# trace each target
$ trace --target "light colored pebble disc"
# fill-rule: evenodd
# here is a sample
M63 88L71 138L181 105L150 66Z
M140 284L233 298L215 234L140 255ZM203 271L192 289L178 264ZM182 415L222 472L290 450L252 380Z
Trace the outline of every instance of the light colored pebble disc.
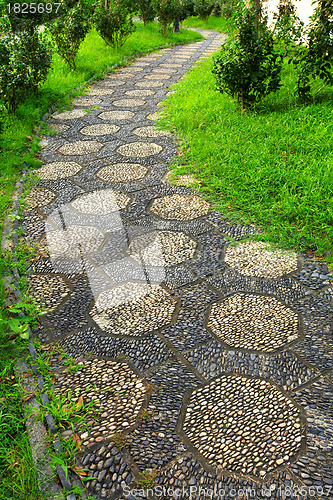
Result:
M140 81L134 84L136 86L144 88L148 88L161 87L166 83L159 81L150 81L146 80L144 81Z
M87 113L83 110L73 109L75 110L70 111L66 111L52 116L53 119L62 120L66 120L75 119L83 117L87 115Z
M155 285L151 286L139 283L130 283L130 282L113 289L102 292L90 314L101 329L115 335L128 335L138 337L162 327L170 323L176 306L177 301L166 292L162 287Z
M232 348L266 352L272 352L299 338L298 331L298 317L297 313L273 297L266 297L241 293L236 293L218 303L213 304L208 319L207 326L215 335Z
M110 95L114 93L114 89L102 88L92 87L88 92L89 95L96 95L94 96L103 95Z
M130 90L125 92L125 95L132 97L143 97L150 96L155 94L156 93L148 89L146 90Z
M102 113L98 115L99 118L105 120L125 120L133 118L136 114L130 111L108 111Z
M42 207L50 203L56 196L52 191L46 188L36 187L32 187L29 193L25 198L26 204L27 209L31 209L35 208Z
M82 166L75 162L53 162L44 165L38 170L36 172L42 180L55 180L62 179L73 176L81 170Z
M232 375L221 377L192 392L187 406L183 424L183 431L192 444L207 461L210 465L241 476L249 474L258 478L263 478L268 474L296 459L304 440L305 426L299 410L292 401L283 394L279 389L268 382L258 379Z
M289 251L273 249L269 243L264 242L248 241L235 246L229 246L226 251L225 262L231 267L248 276L252 276L274 278L293 272L297 270L297 254Z
M163 148L155 143L137 142L127 144L119 147L117 151L120 154L127 157L145 157L159 154Z
M99 215L106 215L124 208L128 205L130 198L127 194L119 191L115 191L111 189L107 189L105 190L100 190L85 194L80 196L71 202L71 206L77 211L84 214Z
M60 305L60 303L70 294L70 290L66 283L60 276L38 275L30 275L28 279L29 285L30 285L29 292L34 299L37 305L41 307L43 311L43 313L50 312Z
M164 136L170 135L169 131L160 130L156 128L153 126L149 126L145 127L139 127L133 130L132 133L140 137L154 138Z
M85 127L80 130L80 133L84 135L99 136L113 134L120 130L120 127L115 125L103 124L100 124L96 125L90 125Z
M96 176L105 182L125 182L132 181L143 178L147 174L148 170L145 166L139 164L125 163L119 163L103 167L97 172Z
M97 141L75 141L77 142L65 144L58 149L59 153L66 155L83 155L93 153L99 151L103 146L103 144Z
M175 194L171 195L168 195L154 200L150 208L150 211L162 218L172 220L172 219L179 220L190 220L207 214L209 209L209 203L197 196L193 195L186 195Z
M146 104L146 101L145 101L141 99L122 99L120 100L115 101L112 103L114 106L121 107L126 107L130 108L140 106L142 106Z

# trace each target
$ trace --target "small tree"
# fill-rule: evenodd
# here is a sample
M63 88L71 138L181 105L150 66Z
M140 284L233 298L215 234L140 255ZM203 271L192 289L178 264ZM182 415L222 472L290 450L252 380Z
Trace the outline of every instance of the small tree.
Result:
M79 1L73 5L73 2L64 2L60 11L60 15L53 21L49 23L48 27L59 54L66 62L71 69L76 69L75 59L80 47L84 40L90 29L90 17L89 12L83 2Z
M333 85L333 0L319 0L317 8L310 22L310 28L307 45L301 46L293 62L298 68L299 72L298 89L299 96L305 100L311 99L311 79L315 79L318 77L327 85Z
M194 0L194 8L195 12L200 18L202 20L205 22L211 14L215 6L215 1L213 0Z
M106 0L101 2L95 13L94 20L96 29L105 42L116 50L124 44L127 39L136 29L132 20L132 16L130 11L125 4L118 0Z
M155 16L155 12L152 4L152 0L139 0L137 1L138 11L139 15L144 24L146 27L146 23L154 20Z
M228 39L223 45L221 50L215 58L213 70L216 80L216 88L221 92L225 92L237 100L243 108L249 108L270 93L278 90L282 84L280 75L282 62L282 56L275 52L273 36L267 25L267 18L262 18L258 24L255 9L243 7L238 13L235 20L237 30L235 36Z
M179 9L181 5L179 0L152 0L153 6L155 11L162 30L163 36L167 36L168 30L171 24L173 24L175 18L179 17Z

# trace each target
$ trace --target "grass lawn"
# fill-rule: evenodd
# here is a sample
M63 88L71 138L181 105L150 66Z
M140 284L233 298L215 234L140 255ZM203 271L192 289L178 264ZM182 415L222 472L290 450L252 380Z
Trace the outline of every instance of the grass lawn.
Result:
M209 29L224 33L228 33L233 27L233 23L231 19L228 20L223 17L209 16L205 22L201 20L198 16L193 16L184 20L182 26L187 27L194 27L202 29Z
M15 181L20 178L23 162L30 166L38 166L39 162L34 158L39 146L31 140L41 118L53 104L62 105L70 104L66 95L92 77L98 78L114 64L121 64L123 60L139 52L149 51L159 46L167 46L178 43L186 43L203 39L199 34L184 29L178 34L170 33L166 39L159 33L157 24L151 23L144 28L142 23L137 23L137 31L129 38L121 49L117 52L108 47L95 31L91 31L82 45L77 57L77 71L70 71L56 53L53 58L53 66L44 85L37 96L30 96L12 115L0 113L0 119L3 123L3 131L0 137L0 233L10 205ZM7 312L5 306L5 294L2 286L0 286L0 490L0 500L40 500L29 445L24 427L21 390L13 374L13 364L18 355L18 348L12 343L7 323ZM4 272L5 258L0 260L0 275Z
M211 72L213 58L209 58L187 74L185 78L174 86L176 92L168 97L160 124L164 127L176 131L180 139L182 155L174 166L176 175L190 174L200 182L200 191L210 197L225 215L247 223L254 223L265 231L267 238L280 245L299 249L312 248L322 252L332 250L333 236L333 119L332 109L333 89L317 90L314 101L306 105L301 105L295 96L296 76L291 66L286 65L283 70L283 88L277 93L267 97L255 112L242 112L227 95L217 92L214 88L214 78ZM327 256L328 260L332 261L332 256Z

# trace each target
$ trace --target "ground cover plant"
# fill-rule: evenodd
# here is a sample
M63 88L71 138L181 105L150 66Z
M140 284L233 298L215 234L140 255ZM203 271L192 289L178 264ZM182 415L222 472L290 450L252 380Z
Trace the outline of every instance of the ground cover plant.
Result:
M226 95L216 91L212 71L213 62L212 57L199 65L180 82L175 85L176 92L168 97L161 121L162 126L176 131L180 138L180 155L178 164L174 164L175 174L190 174L196 178L201 191L214 199L218 208L230 216L248 223L254 223L266 231L268 238L282 245L317 249L322 252L331 250L333 241L333 196L332 143L333 139L332 104L333 93L331 87L313 86L313 100L306 105L302 105L297 95L297 75L293 67L285 62L282 71L282 87L278 92L265 98L255 111L243 111Z
M231 19L226 19L225 17L212 15L208 17L206 21L201 20L199 16L192 16L185 19L182 25L185 27L194 27L204 29L209 29L217 31L223 33L227 33L233 29L233 24Z

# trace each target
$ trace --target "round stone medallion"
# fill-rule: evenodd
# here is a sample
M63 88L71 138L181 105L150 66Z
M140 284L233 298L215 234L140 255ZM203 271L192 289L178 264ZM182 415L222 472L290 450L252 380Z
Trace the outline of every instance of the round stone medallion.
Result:
M53 119L62 120L67 120L80 118L85 116L88 114L83 110L79 110L75 109L71 111L66 111L52 116Z
M113 105L119 107L126 107L130 108L135 107L142 106L146 104L146 101L145 101L141 99L122 99L113 102Z
M130 111L108 111L102 113L98 115L98 118L105 120L125 120L132 119L135 115L136 114Z
M148 170L145 166L139 164L125 163L117 163L117 164L106 166L101 168L96 174L96 176L105 182L113 182L115 183L120 182L128 182L143 178L147 174Z
M274 278L297 271L297 253L284 250L273 249L270 244L266 242L254 241L248 241L235 246L228 246L225 257L225 263L245 275L261 277Z
M182 423L182 431L189 442L204 458L209 465L240 476L249 475L253 477L262 479L268 474L273 473L280 467L285 466L296 460L301 449L302 443L305 439L305 424L303 416L296 404L274 385L264 380L236 375L226 375L214 380L208 384L193 391L189 397Z
M126 144L117 148L117 152L122 155L128 157L144 157L156 155L162 151L162 147L154 143L137 142Z
M129 282L116 288L102 292L99 296L90 314L92 318L102 330L114 335L126 335L138 337L168 325L172 319L177 304L177 300L171 296L161 287L157 285L150 285L132 282Z
M209 209L209 203L195 195L186 195L174 194L161 197L154 200L149 211L164 219L173 220L191 220L206 215Z
M56 308L69 296L70 290L68 286L65 282L62 277L55 275L45 275L38 274L34 275L30 275L28 279L29 285L29 293L33 298L35 302L42 310L42 314L53 311Z
M81 97L77 99L72 103L76 106L89 107L98 106L102 101L101 99L95 98L83 97Z
M35 208L42 207L50 203L55 199L56 196L57 195L50 190L46 188L36 187L32 187L29 193L25 198L26 206L28 210Z
M146 90L130 90L125 92L125 95L132 97L143 97L150 96L155 94L156 93L148 89Z
M38 170L35 171L39 176L41 180L55 180L62 179L73 176L81 170L82 166L75 162L53 162L44 165Z
M126 207L130 201L130 197L126 194L122 192L109 189L91 192L80 196L71 202L71 207L78 212L83 214L100 215L106 215Z
M100 87L112 87L121 86L125 84L126 82L122 80L117 80L108 79L101 81L97 82L97 85Z
M80 133L84 135L95 136L101 136L106 135L113 134L120 130L120 127L116 125L102 124L99 124L95 125L90 125L85 127L80 130Z
M65 144L58 149L58 152L64 155L84 155L92 153L97 152L103 147L103 144L97 141L75 141L77 142L69 143Z
M88 93L89 95L93 95L97 96L102 95L110 95L114 93L114 89L102 88L93 87L95 88L91 88Z
M256 295L241 293L236 293L219 302L213 304L210 311L207 323L207 327L223 342L232 348L263 352L272 352L283 347L299 338L299 321L298 314L287 306L273 297L267 297Z
M177 70L169 68L161 67L163 68L154 68L152 71L152 73L165 74L173 74L177 73Z
M150 74L143 77L147 80L166 80L171 78L171 76L167 74Z
M140 137L154 138L164 136L170 135L169 131L160 130L156 128L153 126L147 126L145 127L140 127L136 128L131 132L134 134Z
M140 81L134 84L136 86L144 88L148 88L161 87L165 85L165 83L160 81L151 81L145 80L147 81Z

